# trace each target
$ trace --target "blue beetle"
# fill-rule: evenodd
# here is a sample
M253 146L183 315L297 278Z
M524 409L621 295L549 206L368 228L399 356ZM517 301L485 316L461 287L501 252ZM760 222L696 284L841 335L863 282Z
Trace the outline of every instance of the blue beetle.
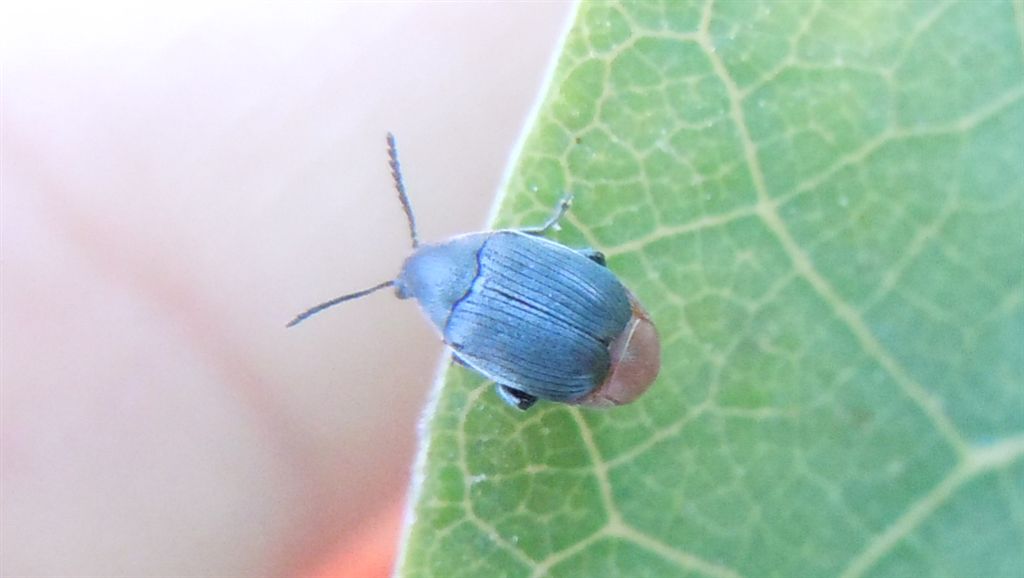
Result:
M645 392L656 378L660 365L660 343L652 320L636 299L606 267L602 253L588 249L574 250L543 237L567 211L572 197L563 198L554 215L541 227L502 230L461 235L442 243L419 245L413 213L402 179L395 138L387 133L389 165L408 222L413 249L396 278L367 289L338 297L309 309L288 323L290 327L329 307L393 286L399 299L414 298L452 350L454 360L493 380L501 397L511 405L525 411L539 399L589 406L609 406L629 403Z

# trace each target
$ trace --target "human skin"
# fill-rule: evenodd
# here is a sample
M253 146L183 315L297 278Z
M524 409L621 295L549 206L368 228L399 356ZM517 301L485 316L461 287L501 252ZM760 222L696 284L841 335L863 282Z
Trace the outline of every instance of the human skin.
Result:
M405 221L391 187L384 151L384 131L395 131L422 239L435 240L481 227L570 10L569 4L314 4L195 8L178 13L107 7L5 9L2 144L3 249L2 326L2 555L3 576L283 576L313 568L378 512L404 497L415 442L416 424L443 349L415 306L382 292L286 330L283 324L308 305L394 277L409 249Z

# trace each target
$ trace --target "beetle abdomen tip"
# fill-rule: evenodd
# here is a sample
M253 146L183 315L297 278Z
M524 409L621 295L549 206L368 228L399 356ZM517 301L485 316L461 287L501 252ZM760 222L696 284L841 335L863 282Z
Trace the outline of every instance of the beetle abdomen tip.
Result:
M660 341L655 327L649 316L633 295L629 293L629 298L633 314L623 331L610 345L611 364L609 373L604 382L587 395L574 403L586 406L603 407L628 404L646 392L655 380L660 370Z

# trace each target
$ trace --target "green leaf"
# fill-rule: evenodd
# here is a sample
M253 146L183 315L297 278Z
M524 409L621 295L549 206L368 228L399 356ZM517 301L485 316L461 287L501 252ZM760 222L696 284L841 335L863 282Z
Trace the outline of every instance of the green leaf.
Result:
M605 251L609 265L649 308L663 338L663 368L652 391L632 405L599 412L542 402L525 414L501 404L490 383L458 367L449 370L428 421L399 575L404 577L559 576L1022 576L1024 569L1024 4L982 0L962 2L584 2L565 43L554 77L512 173L497 225L537 224L547 216L563 190L577 197L558 240Z

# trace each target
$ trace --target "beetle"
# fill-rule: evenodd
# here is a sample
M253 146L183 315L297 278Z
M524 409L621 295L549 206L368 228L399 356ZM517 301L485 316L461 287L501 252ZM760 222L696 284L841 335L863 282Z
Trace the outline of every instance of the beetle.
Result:
M291 327L328 308L393 286L398 299L415 299L451 349L454 361L494 381L500 397L512 406L525 411L540 399L582 406L603 407L629 403L645 392L656 378L660 367L660 340L650 316L636 298L605 265L604 254L591 249L573 249L544 237L568 211L572 197L565 195L549 220L539 227L469 233L435 244L420 244L413 213L404 184L394 135L387 133L387 149L393 181L408 222L413 251L395 279L326 301L298 315L286 326Z

